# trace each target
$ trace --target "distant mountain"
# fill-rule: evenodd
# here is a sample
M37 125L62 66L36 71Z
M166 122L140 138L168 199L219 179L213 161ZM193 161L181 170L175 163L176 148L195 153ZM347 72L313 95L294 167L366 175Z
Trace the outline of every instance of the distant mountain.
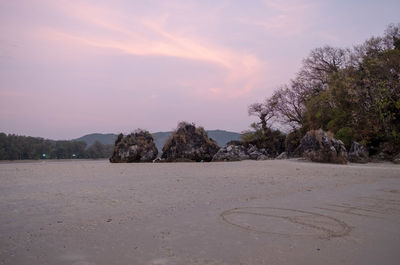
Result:
M217 142L220 147L224 146L224 145L230 141L235 140L240 140L240 138L241 134L239 133L222 130L208 130L207 132L208 136Z
M160 154L162 151L162 149L165 143L168 138L172 133L171 131L167 132L160 132L152 133L153 138L157 148Z
M116 134L108 133L110 134L92 133L94 134L89 134L76 139L73 139L73 141L82 141L86 143L87 145L87 147L89 147L95 143L97 141L98 141L103 144L108 145L114 145L116 138L117 140L117 136Z
M89 148L96 140L106 145L114 145L115 141L117 138L117 134L108 134L92 133L94 134L89 134L73 140L76 141L82 141L86 143ZM217 142L219 146L224 146L228 142L232 140L240 140L240 135L239 133L222 130L207 130L208 136ZM168 138L172 132L171 131L167 132L160 132L152 133L157 149L161 152L163 146Z

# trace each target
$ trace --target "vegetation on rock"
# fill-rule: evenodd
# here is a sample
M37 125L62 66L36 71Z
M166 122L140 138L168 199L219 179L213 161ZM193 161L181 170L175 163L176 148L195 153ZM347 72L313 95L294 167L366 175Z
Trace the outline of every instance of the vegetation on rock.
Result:
M241 137L242 142L245 147L249 147L251 145L255 146L258 149L265 149L267 154L273 157L278 155L285 150L285 140L286 136L281 131L272 129L267 127L268 128L263 129L257 124L253 123L252 126L253 130L244 131Z
M185 122L179 122L177 129L173 133L168 139L165 144L162 150L163 151L162 158L168 161L207 161L205 162L211 161L213 157L218 151L219 147L215 141L209 138L205 130L201 127L197 127L193 124Z
M308 159L315 162L323 162L343 164L347 163L347 152L345 147L342 141L336 139L331 135L325 132L321 129L317 130L312 130L306 133L306 135L301 139L300 144L298 148L303 156Z
M116 140L114 149L113 154L110 159L110 162L114 163L127 162L150 162L154 160L157 156L158 152L152 136L149 132L144 130L139 129L134 132L130 134L125 136L121 133Z
M278 89L262 103L255 103L249 107L249 114L258 116L260 120L258 125L261 130L255 132L253 136L258 138L262 141L276 141L267 130L274 124L281 128L291 128L285 145L289 154L300 144L300 140L308 131L320 129L331 132L336 138L341 140L349 150L353 142L357 142L366 147L371 156L382 152L388 157L393 157L400 152L400 24L391 25L386 30L384 36L371 38L361 45L356 46L351 49L336 48L328 46L312 50L310 54L303 62L303 66L293 80L288 84Z

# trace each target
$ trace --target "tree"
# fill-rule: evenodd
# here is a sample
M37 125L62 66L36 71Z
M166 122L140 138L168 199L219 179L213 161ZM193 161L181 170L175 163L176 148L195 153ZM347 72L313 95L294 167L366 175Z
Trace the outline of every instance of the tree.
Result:
M275 118L284 124L288 125L294 129L300 127L304 124L304 117L305 105L308 98L308 94L302 89L300 82L292 82L291 89L287 86L282 87L275 91L271 97L265 101L273 111Z
M329 78L330 74L337 72L345 67L349 59L349 49L336 48L328 46L325 46L321 48L317 48L311 51L308 57L303 60L303 65L298 74L294 82L292 82L298 89L301 88L303 92L302 93L312 94L316 94L322 91L327 89L327 85Z
M42 138L21 136L11 134L7 135L3 133L0 133L0 160L11 160L34 159L40 159L44 153L47 158L71 158L74 153L76 157L81 158L85 157L85 151L86 143L73 141L57 141L47 140Z
M104 158L105 151L105 147L101 142L97 141L95 141L87 150L88 157L91 158Z
M256 125L261 125L265 133L269 127L267 122L272 119L284 126L290 126L292 130L289 141L292 150L303 133L311 129L317 129L321 128L332 132L349 147L353 141L358 141L367 146L372 154L383 150L388 153L393 154L400 151L400 24L391 24L387 28L383 37L373 37L352 49L335 48L328 46L312 50L309 56L303 60L303 65L294 79L290 83L277 89L273 94L262 103L256 103L250 106L249 114L259 116L260 122Z
M272 107L271 109L271 105L268 102L264 103L254 103L249 106L248 110L248 114L251 115L256 116L258 117L260 121L258 123L261 127L264 133L267 133L269 129L268 122L274 117L274 113Z

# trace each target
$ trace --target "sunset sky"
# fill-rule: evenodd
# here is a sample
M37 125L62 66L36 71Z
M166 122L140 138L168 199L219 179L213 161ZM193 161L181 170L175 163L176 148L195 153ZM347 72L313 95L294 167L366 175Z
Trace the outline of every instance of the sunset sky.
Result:
M222 129L240 132L246 129L255 120L247 115L247 108L251 103L262 100L271 94L273 90L293 78L303 59L313 49L327 44L337 47L350 47L363 41L372 36L382 35L388 24L400 22L400 1L341 1L290 0L286 1L269 0L249 1L157 1L115 0L111 1L69 0L0 0L0 131L56 139L72 139L93 132L127 133L137 128L147 129L151 132L173 130L179 121L193 122L208 129Z

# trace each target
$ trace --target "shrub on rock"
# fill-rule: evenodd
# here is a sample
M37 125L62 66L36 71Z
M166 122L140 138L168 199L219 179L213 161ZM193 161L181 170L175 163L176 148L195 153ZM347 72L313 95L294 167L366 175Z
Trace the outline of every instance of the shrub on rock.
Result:
M305 132L304 133L300 130L295 130L287 134L285 141L285 151L287 156L290 157L299 157L301 154L296 153L300 144L300 142Z
M297 151L302 154L303 157L312 161L317 162L334 163L343 164L347 163L347 152L343 142L334 138L321 129L317 130L312 130L307 132L305 136L301 139L300 144Z
M162 150L163 151L162 158L168 161L198 161L196 162L204 161L208 162L212 160L213 156L219 151L219 147L215 141L209 138L205 130L201 127L197 127L193 124L185 122L181 122L173 133L166 142Z
M255 151L258 151L260 154L255 153L252 157L259 156L263 153L270 157L275 157L285 150L285 140L286 136L278 130L273 130L269 128L264 130L259 128L257 124L253 124L252 127L255 130L245 131L241 136L242 142L245 147L249 149L248 151L249 155ZM253 147L254 145L255 149L251 150Z
M152 135L147 131L138 129L138 130L130 134L125 136L121 133L116 140L112 157L110 158L110 162L114 163L129 162L151 162L157 157L158 151L154 142Z

